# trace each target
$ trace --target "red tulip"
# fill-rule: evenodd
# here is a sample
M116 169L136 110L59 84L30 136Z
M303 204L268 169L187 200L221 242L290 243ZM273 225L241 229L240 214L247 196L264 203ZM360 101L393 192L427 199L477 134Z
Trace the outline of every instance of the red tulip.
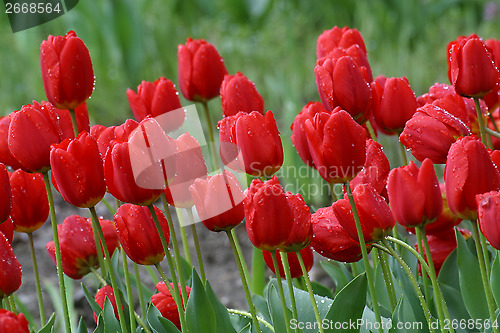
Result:
M382 196L378 194L372 186L365 184L360 184L353 190L353 195L365 241L367 243L377 242L389 234L392 230L395 224L395 220L387 203ZM333 211L339 222L350 237L359 242L355 221L348 198L344 198L333 203L332 207Z
M57 226L60 244L63 273L73 279L79 279L91 272L91 268L98 268L99 266L97 250L93 234L92 222L89 218L85 218L75 215L70 215L63 222ZM119 244L114 224L110 221L100 218L99 222L103 231L110 257ZM50 241L45 245L49 255L55 263L56 261L54 241Z
M498 223L500 216L500 192L496 191L492 191L490 192L476 195L476 200L478 211L479 226L483 234L488 241L495 249L500 250L500 228L498 227Z
M293 215L293 223L291 228L289 231L289 235L286 242L280 249L286 252L295 252L301 250L310 244L313 236L313 232L310 220L311 220L311 214L309 208L304 201L300 194L293 194L287 191L285 194L288 204L292 211Z
M347 27L339 28L336 26L329 30L325 30L318 38L316 47L317 59L321 58L327 55L335 48L339 47L347 49L349 47L353 45L358 45L366 54L366 47L364 43L363 39L361 35L357 29L351 29Z
M415 95L406 77L400 78L388 78L385 83L379 104L375 111L375 120L381 128L387 131L395 133L400 133L405 126L405 124L413 115L416 111L417 107L417 103Z
M75 31L70 31L64 36L49 36L46 41L42 42L40 49L40 58L42 77L46 95L49 101L58 108L63 109L74 109L87 100L92 94L94 87L94 76L91 59L88 50L82 40L76 36Z
M187 132L180 136L175 140L176 148L176 167L177 173L173 181L169 183L165 190L166 199L169 204L175 207L184 208L191 208L194 204L189 188L199 178L204 179L207 177L207 169L199 142Z
M291 277L296 278L303 276L303 274L296 252L290 252L286 253L290 269ZM310 271L314 263L313 251L311 247L307 246L300 251L305 266L307 271ZM267 251L263 251L263 256L266 264L272 271L275 275L275 269L273 261L272 262L271 252ZM276 250L275 252L277 259L281 279L285 279L286 278L279 250Z
M474 137L464 137L457 140L451 147L449 151L445 169L445 179L446 195L449 207L454 214L461 218L465 219L474 220L478 218L477 206L475 198L476 195L500 189L500 174L493 163L485 146Z
M8 133L10 124L10 115L6 116L0 118L0 162L4 164L9 166L14 169L18 169L22 167L14 156L10 152L8 143L9 135Z
M106 186L104 178L103 162L95 139L86 132L82 132L77 138L72 140L66 139L60 144L53 144L50 157L52 169L52 175L55 181L56 187L66 201L75 206L82 208L94 207L103 198L106 191Z
M390 169L389 161L383 151L383 147L378 142L368 139L366 142L366 158L363 169L358 174L350 183L351 188L353 189L360 184L369 184L380 194L385 188Z
M254 111L249 114L241 112L236 115L223 118L218 124L220 131L220 152L222 161L230 168L237 171L242 171L254 176L264 176L269 177L278 171L283 163L283 150L280 136L273 113L268 110L264 116L256 111Z
M428 103L430 104L437 99L445 97L448 95L457 95L455 91L454 87L448 84L440 83L436 83L430 87L428 92L422 95L417 97L417 103L418 107L423 106Z
M49 205L43 178L41 174L37 174L27 173L21 170L17 170L10 175L10 183L12 194L12 205L11 218L14 224L16 232L30 233L36 231L44 224L48 217L49 213Z
M412 161L409 165L394 169L390 172L387 184L387 189L392 212L394 217L398 223L406 227L422 226L432 222L439 216L442 210L442 202L438 179L434 170L434 166L430 159L425 159L419 169Z
M150 212L147 207L139 206L128 204L123 204L118 210L114 217L119 239L123 249L131 260L142 265L153 265L161 262L165 255L158 232ZM158 208L154 207L157 216L162 230L168 244L170 234L168 227L167 221L162 212Z
M335 109L331 114L325 113L319 113L315 115L313 121L308 119L305 123L305 129L311 155L315 165L320 174L327 182L334 183L344 183L351 180L362 170L366 157L366 149L365 145L366 137L366 132L362 126L356 123L348 113L342 110Z
M372 109L372 94L370 86L366 80L360 67L350 56L343 56L339 58L323 58L318 60L314 70L319 94L321 100L326 110L331 111L338 106L349 113L358 123L362 123L369 119Z
M368 83L371 83L373 80L373 78L370 65L366 53L359 45L355 44L347 48L338 47L332 50L326 57L332 59L338 59L344 56L351 57L354 61L359 67L363 76Z
M155 307L159 310L163 317L170 321L180 330L181 328L178 309L173 297L164 282L159 282L156 286L158 292L151 297L151 301ZM188 299L190 295L191 288L186 287L186 292ZM181 301L183 305L185 303L181 295ZM170 283L172 290L174 287L172 283ZM179 283L179 289L181 288Z
M11 218L8 218L7 220L1 223L0 224L0 233L3 233L10 244L12 244L14 232L14 225Z
M19 289L21 285L22 275L21 266L16 257L11 246L5 236L0 232L0 298L6 297L10 295Z
M190 192L197 210L199 216L205 226L210 230L216 232L229 230L241 223L244 217L243 201L244 197L242 190L237 180L232 173L225 169L222 174L217 174L206 179L196 179L194 183L190 188Z
M455 41L450 42L447 47L448 55L448 76L457 93L466 97L482 97L494 89L498 84L500 74L494 63L493 53L486 46L477 35L473 34L467 37L461 36Z
M262 114L264 114L264 102L262 97L257 90L254 83L240 72L237 72L236 75L225 75L224 79L221 85L220 91L222 108L224 116L235 116L239 111L249 113L253 111L257 111Z
M294 221L294 213L280 184L277 177L273 176L272 178L264 183L258 179L254 179L247 190L244 203L245 213L245 222L248 235L253 245L262 250L272 251L281 247L287 243Z
M164 77L161 77L154 82L143 81L137 88L137 93L131 89L127 89L127 97L134 116L137 121L141 121L148 116L166 118L164 123L168 124L168 132L177 129L183 124L185 116L185 112L181 105L174 83Z
M305 122L308 118L312 122L314 117L317 113L327 112L323 106L320 102L310 102L305 105L301 111L296 117L290 128L292 131L291 140L294 146L302 160L310 167L314 167L314 162L310 153L306 134L305 129Z
M97 125L93 126L93 133L90 134L96 139L101 155L105 157L108 149L112 144L114 140L124 142L128 141L129 137L139 125L136 121L131 119L127 119L124 123L118 126L113 126L106 128L96 128Z
M227 73L223 60L214 46L202 39L196 40L188 38L186 44L178 46L178 79L181 92L186 99L192 101L201 101L205 102L219 95L220 87L224 77Z
M70 116L67 110L57 110L49 103L43 102L40 104L34 101L32 105L28 104L23 106L20 111L15 112L10 115L10 119L8 143L10 152L19 163L22 169L29 172L43 172L50 169L50 146L55 143L59 143L66 138L74 138L74 134Z
M95 296L95 300L98 305L103 309L105 304L105 299L108 298L114 310L114 312L116 319L119 319L118 311L115 297L113 288L109 285L105 285L105 286L98 290ZM94 320L97 324L97 316L94 312Z
M320 208L310 217L314 235L311 243L311 247L322 256L334 260L344 262L354 262L358 261L362 258L362 254L360 244L349 236L340 224L333 211L332 207L328 207ZM367 251L371 252L371 246L367 244Z
M16 314L14 313L4 309L0 309L0 331L6 333L30 333L29 324L23 313Z
M9 174L4 164L0 163L0 224L8 219L12 209L12 199L11 188L9 178Z
M485 44L492 54L492 57L495 65L499 70L500 66L500 40L496 39L489 39L485 41ZM500 99L500 86L498 83L495 88L489 93L483 97L484 100L487 105L489 110L493 110L499 105Z

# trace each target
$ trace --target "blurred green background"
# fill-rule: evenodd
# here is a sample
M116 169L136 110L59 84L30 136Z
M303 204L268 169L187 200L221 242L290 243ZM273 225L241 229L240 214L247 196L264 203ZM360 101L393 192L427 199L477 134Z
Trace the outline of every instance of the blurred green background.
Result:
M224 58L228 71L232 74L239 70L254 81L265 102L265 107L275 113L283 138L286 160L285 165L302 165L291 144L289 126L304 104L311 100L319 100L314 80L315 46L317 36L334 25L356 27L364 37L374 77L380 74L388 76L407 76L417 95L423 93L435 82L447 82L446 44L460 35L475 33L484 38L500 38L500 1L474 0L334 0L330 1L290 0L167 0L163 1L137 0L98 1L82 0L76 7L64 16L36 28L12 34L5 13L0 22L0 113L7 114L34 99L45 99L39 65L39 45L49 35L63 35L71 28L85 41L92 57L96 79L95 91L88 105L92 122L107 125L117 124L132 116L125 94L126 88L135 88L143 80L152 81L163 75L177 83L177 45L185 42L187 37L202 38L214 44ZM215 99L210 104L215 119L221 118L220 99ZM283 174L283 181L291 183L296 176ZM391 162L400 158L390 156Z

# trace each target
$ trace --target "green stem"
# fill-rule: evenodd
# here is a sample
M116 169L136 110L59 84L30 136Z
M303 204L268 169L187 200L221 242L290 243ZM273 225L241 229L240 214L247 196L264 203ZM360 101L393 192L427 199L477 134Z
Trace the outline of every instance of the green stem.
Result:
M230 313L238 315L249 318L253 318L251 313L246 312L241 310L233 309L227 309L228 313ZM275 332L274 327L269 323L260 317L257 317L257 320L260 322L270 330L273 332Z
M284 270L289 292L291 302L293 318L298 321L298 318L296 302L293 287L293 280L292 280L290 268L287 253L281 252L280 251L280 255ZM299 333L300 329L297 327L295 332Z
M486 127L485 129L485 133L486 131L487 133L500 139L500 133L498 131L494 131Z
M375 249L376 252L378 256L381 266L384 279L386 286L391 307L391 312L394 312L394 310L397 305L397 300L394 287L392 276L385 252L378 250L380 249Z
M92 218L93 229L97 229L99 237L101 241L105 259L104 259L111 281L111 285L113 289L119 317L119 320L122 332L128 332L125 321L125 316L124 316L120 292L113 267L112 268L111 257L106 242L103 231L99 222L98 221L97 214L94 207L89 208Z
M422 255L424 255L425 251L423 249L423 242L421 230L419 227L416 227L415 230L417 241L418 252ZM422 274L422 278L424 286L424 296L425 296L427 300L429 296L429 279L427 274ZM429 262L429 257L427 261Z
M303 275L304 279L313 309L317 323L319 324L319 331L320 333L324 333L324 331L321 318L316 301L314 295L309 277L307 269L305 265L301 254L300 251L296 251L296 253Z
M392 231L393 237L397 239L399 239L399 232L397 228L397 226L398 224L396 223ZM396 250L399 254L401 251L401 246L398 244L396 244L395 247Z
M168 203L166 199L164 191L162 191L161 196L161 200L163 204L163 208L167 221L171 237L172 244L174 252L175 258L174 263L175 261L176 268L179 275L179 281L181 285L181 289L182 299L187 300L186 283L183 269L182 268L182 263L176 233L170 212ZM164 246L165 251L168 251L168 244L167 244L161 228L158 221L157 229L160 234L160 238L164 237L163 238L162 243ZM149 208L152 215L156 216L152 205L149 206Z
M101 201L106 207L109 212L113 215L116 213L116 210L104 196Z
M188 263L192 268L192 260L187 237L185 224L183 220L182 212L179 208L175 208L176 212L179 222L180 227L181 237L185 258Z
M14 294L11 294L8 298L8 299L10 303L11 308L11 312L14 312L12 313L18 314L14 298Z
M152 333L148 326L145 323L139 315L135 312L134 313L135 317L140 326L143 328L146 333Z
M334 203L335 202L339 199L338 198L335 192L335 183L328 183L330 187L331 197Z
M480 238L481 246L483 251L484 257L485 267L489 277L490 274L491 268L490 262L489 251L488 251L486 239L482 233L480 233Z
M37 262L32 233L30 232L28 235L30 247L33 269L35 278L36 288L38 299L39 310L40 316L41 324L42 328L45 325L46 321L45 311L44 308L42 292L41 288L40 279Z
M75 139L79 134L75 113L75 110L73 109L69 109L69 111L72 121L73 128L75 136Z
M216 151L215 144L213 128L207 101L203 101L202 103L205 116L206 120L206 125L208 133L208 137L209 141L208 144L209 150L211 157L212 165L214 169L214 171L220 169L219 164L219 162Z
M484 122L482 113L480 107L479 98L475 97L473 99L475 104L476 112L478 120L478 123L480 131L480 135L482 143L486 146L487 146L487 142L486 138Z
M262 333L258 320L256 313L255 307L253 303L247 281L246 275L242 264L241 257L236 245L235 238L232 231L226 231L227 236L231 245L233 252L237 265L241 278L242 283L246 298L250 311L255 328L258 333Z
M275 274L277 278L277 283L281 301L282 307L285 322L286 324L290 322L288 314L288 310L285 297L281 279L281 275L279 269L279 265L277 259L276 252L274 251L270 251L275 271ZM288 324L286 326L287 333L291 333L291 329Z
M376 295L376 290L367 251L363 233L359 217L349 182L345 182L345 186L351 207L356 226L359 241L362 253L368 285L372 301L372 304L376 320L379 324L379 332L383 333L382 325L379 306L378 301Z
M152 268L149 266L145 266L145 268L155 285L159 282L160 282L160 281L157 276L154 272Z
M401 266L409 278L416 292L420 302L422 309L430 330L430 332L435 332L431 326L432 320L430 311L421 290L415 277L406 263L397 253L390 245L386 239L383 239L382 242L385 246L385 250L389 252L396 260ZM375 247L384 249L382 245L377 244L373 244Z
M138 296L141 310L141 313L144 317L146 314L146 306L143 293L142 286L141 278L140 277L138 265L134 262L133 263L134 271L136 280Z
M377 138L375 132L371 123L369 122L371 121L366 121L365 124L369 132L371 139L376 142L377 140Z
M483 250L481 245L479 228L478 227L477 220L473 220L475 221L471 221L473 233L473 237L475 242L478 259L482 280L488 306L490 317L492 323L496 321L495 310L495 303L490 286L488 273L487 273L484 259L484 255ZM493 332L499 332L497 327L493 327Z
M186 318L184 308L184 302L181 296L175 273L173 270L173 264L170 252L166 255L169 267L172 271L172 283L174 288L172 288L168 279L159 263L155 264L155 268L156 267L163 281L170 293L173 297L178 310L181 326L181 331L186 333L187 329Z
M63 272L62 267L62 263L60 246L58 233L57 228L57 221L51 186L49 177L47 171L42 173L46 189L49 205L52 230L54 241L55 252L57 271L59 286L61 297L61 305L63 312L64 319L66 331L67 333L71 333L71 326L69 314L67 298Z
M492 114L493 113L489 113L489 117L496 132L500 131L499 130L494 118ZM487 128L486 126L485 128Z
M265 271L266 266L263 255L262 250L257 248L253 247L252 252L252 280L251 278L252 292L255 294L263 296L266 282L266 278Z
M199 268L202 281L205 283L206 279L205 271L203 261L200 244L193 215L192 208L187 208L186 210L191 226L191 230L193 237L197 257L198 265Z
M401 155L403 166L408 165L408 162L406 154L406 148L400 141L399 143Z
M131 332L136 332L136 323L135 316L134 301L133 297L130 277L127 260L127 257L124 250L121 251L122 255L122 260L123 264L126 287L129 306L129 315L131 330Z
M99 274L93 266L90 266L90 270L103 286L106 286L107 284L106 280L103 278L101 274Z
M243 269L247 278L247 283L250 279L250 275L246 261L242 253L243 253L237 236L235 232L235 228L234 228L230 230L231 235L232 234L234 241L242 266Z
M353 276L356 276L360 273L357 270L356 264L355 263L351 263L351 265L350 263L351 269Z
M101 244L98 232L96 228L92 228L93 230L93 235L96 248L99 265L102 273L102 276L107 277L106 266L104 263L103 251L101 245ZM98 218L96 214L92 214L92 210L93 209L89 208L91 214L92 223L96 223L99 224L99 222Z

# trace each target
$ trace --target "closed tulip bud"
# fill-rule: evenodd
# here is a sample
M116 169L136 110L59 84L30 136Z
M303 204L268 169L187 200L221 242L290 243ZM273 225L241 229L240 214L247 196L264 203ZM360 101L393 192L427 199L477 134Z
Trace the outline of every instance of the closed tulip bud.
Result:
M79 279L91 272L91 268L98 268L99 264L97 250L94 238L92 223L89 218L85 218L75 215L70 215L63 222L57 226L60 244L62 265L64 274L73 279ZM103 231L108 250L111 256L119 244L114 224L110 221L100 218L99 222ZM50 257L56 264L55 247L54 242L51 241L46 244L46 248Z
M293 223L289 233L288 239L284 245L279 248L286 252L295 252L300 250L310 244L313 236L313 232L310 220L311 220L311 214L309 208L304 201L300 194L293 194L286 191L285 196L293 214Z
M394 169L390 172L387 184L387 189L392 212L394 217L398 223L406 227L422 226L432 222L440 215L442 208L442 202L438 179L434 170L434 166L430 159L425 159L419 169L412 161L409 165Z
M160 312L162 316L170 321L171 321L180 331L181 327L178 309L173 297L164 282L159 282L156 286L158 293L154 294L151 298L152 303ZM191 290L191 287L186 287L186 296L189 298ZM181 295L181 301L183 305L187 302L182 299ZM174 289L174 284L170 283L171 288ZM181 288L179 283L178 289Z
M14 225L11 218L9 217L7 220L1 223L0 224L0 233L3 233L9 243L12 244L14 232Z
M479 226L481 231L485 237L488 241L495 249L500 250L500 229L498 226L498 222L500 218L500 192L496 191L492 191L490 192L476 195L476 201L478 208L478 212Z
M41 174L37 174L27 173L21 170L17 170L10 175L10 183L12 195L12 205L11 218L14 224L16 232L30 233L37 230L44 224L48 217L49 213L49 205L44 181Z
M8 219L12 209L11 186L10 188L9 174L4 164L0 163L0 224Z
M354 179L349 182L352 189L356 188L360 184L370 184L380 195L385 188L390 170L390 165L388 160L383 151L383 147L378 142L368 139L366 142L366 158L364 167L358 175Z
M413 115L416 111L417 107L417 101L414 93L406 77L400 78L388 78L385 83L379 104L375 112L375 120L381 128L387 131L395 133L400 133L405 126L405 124Z
M318 37L316 45L316 53L318 59L328 55L334 48L340 47L346 49L353 45L358 45L366 54L366 47L364 43L363 39L361 35L357 29L351 29L347 27L340 28L336 26L329 30L326 30Z
M76 36L75 31L70 31L64 36L49 36L47 40L43 41L40 48L40 58L42 77L46 95L49 101L58 108L63 109L74 109L88 99L92 94L94 87L94 76L91 59L88 50L82 40Z
M286 244L294 222L294 213L288 202L286 195L276 176L274 176L264 183L260 180L256 179L252 181L251 185L247 190L244 203L245 213L245 222L248 235L253 245L262 250L273 251L281 247Z
M362 254L360 244L352 238L349 235L343 228L336 217L331 206L328 207L320 208L310 217L314 235L311 243L311 247L322 256L334 260L344 262L354 262L358 261L362 258ZM371 246L367 244L367 251L371 252Z
M343 48L339 47L332 50L326 57L333 59L338 59L344 56L350 56L359 67L365 79L370 84L373 80L371 69L366 53L359 45L355 44L347 48Z
M183 124L185 116L185 112L182 108L177 91L173 82L163 77L161 77L154 82L143 81L137 88L137 93L131 89L127 89L127 96L130 108L131 108L135 118L139 122L148 116L153 117L157 117L161 116L166 118L164 122L168 124L168 131L177 129Z
M0 331L7 333L30 333L29 324L28 320L25 318L24 314L20 313L16 315L15 313L9 311L4 309L0 309Z
M448 84L440 83L436 83L430 87L428 92L421 95L417 97L417 103L418 107L424 106L426 104L430 104L436 100L447 96L448 95L457 95L453 86Z
M0 299L9 296L20 288L22 279L22 275L21 266L16 257L10 244L4 235L0 232Z
M315 115L313 121L308 119L305 123L305 128L310 152L316 168L324 179L330 183L344 183L353 179L362 169L364 165L366 157L366 132L364 128L353 120L353 119L347 112L337 109L330 114L326 113L319 113Z
M91 135L96 139L101 155L105 158L108 148L113 144L113 140L127 142L129 137L139 125L139 123L132 119L127 119L124 123L118 126L111 126L107 128L95 127L100 125L93 125Z
M482 97L497 87L500 76L499 72L494 63L493 53L486 46L477 35L473 34L467 37L461 36L455 41L450 42L447 47L448 55L448 76L451 83L459 95L467 97Z
M317 113L328 113L324 108L322 103L318 102L310 102L305 105L301 111L296 117L290 128L292 132L291 139L292 142L299 155L304 163L311 167L314 167L314 162L310 153L306 134L305 129L305 122L308 118L312 122L314 117Z
M159 235L152 217L147 207L133 205L131 204L124 204L119 208L114 217L120 243L129 258L137 264L146 265L154 265L161 262L165 255ZM168 244L170 233L168 227L167 221L162 212L158 208L154 207L157 216L163 233Z
M285 253L287 254L291 277L294 278L298 278L304 276L296 253L294 252ZM305 266L308 273L310 271L314 263L313 251L311 247L307 246L300 251ZM271 252L267 251L263 251L263 256L266 264L271 270L275 274L275 269L271 254ZM281 279L286 279L284 269L279 250L276 250L275 252L277 259Z
M68 203L81 208L86 208L95 206L103 198L106 191L106 186L104 178L103 162L95 139L86 132L82 132L77 138L72 140L66 139L62 143L53 145L50 157L52 170L52 174L57 189Z
M178 46L178 80L181 92L187 100L194 101L205 102L219 95L220 87L224 77L227 73L223 60L214 46L202 39L196 40L188 38L186 44Z
M500 40L496 39L489 39L485 41L485 44L492 54L492 57L495 65L499 70L500 66ZM499 105L500 99L500 84L497 84L493 90L489 93L483 97L484 100L487 105L489 110L493 110Z
M233 174L226 169L223 173L210 176L206 179L196 179L194 183L190 188L190 192L195 204L197 212L204 225L210 230L216 232L230 230L242 222L244 215L243 201L244 197L243 192L237 180Z
M358 123L362 123L369 119L373 107L372 100L372 93L370 85L366 80L362 70L358 64L349 56L343 56L339 58L323 58L318 61L314 70L319 94L321 100L326 110L331 111L338 106L349 113Z
M387 203L381 195L377 193L375 189L371 186L366 184L360 184L354 189L353 194L354 200L358 214L364 238L366 243L376 242L382 239L390 233L395 225L395 220ZM333 203L332 208L335 215L344 229L354 240L359 241L355 221L349 200L345 198Z
M0 118L0 162L10 167L15 170L21 168L20 164L14 156L10 152L8 143L9 135L8 133L10 124L10 115L6 116Z
M237 72L236 75L225 75L224 79L221 85L220 91L222 108L224 116L235 116L239 111L249 113L253 111L257 111L262 114L264 114L264 102L262 97L257 90L254 83L240 72Z
M100 288L97 292L95 296L95 301L103 310L105 303L105 299L108 298L114 310L114 312L116 319L119 319L118 311L115 297L113 288L108 285L103 286L105 287ZM97 324L97 316L94 312L94 320Z
M175 160L177 173L173 181L169 183L165 190L165 195L168 203L174 207L183 208L191 208L194 204L189 188L194 184L197 179L205 179L207 176L207 169L202 151L198 141L187 132L180 136L175 141L176 147Z
M449 151L445 169L445 178L446 196L449 207L454 214L461 218L465 219L474 220L478 218L477 205L475 198L476 195L500 189L500 173L496 168L490 157L486 147L474 137L464 137L457 140L451 147Z
M220 132L220 140L221 144L220 149L221 158L225 165L236 171L243 171L251 175L259 177L263 176L269 177L278 171L281 167L283 163L283 149L280 135L272 111L268 111L263 115L256 111L254 111L249 114L241 112L234 116L226 117L219 121L218 125Z

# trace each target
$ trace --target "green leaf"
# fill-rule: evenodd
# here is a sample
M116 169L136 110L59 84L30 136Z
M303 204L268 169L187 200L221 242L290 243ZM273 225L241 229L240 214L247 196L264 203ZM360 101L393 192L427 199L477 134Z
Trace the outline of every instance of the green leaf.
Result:
M55 320L55 313L53 313L51 317L50 317L48 321L38 332L39 333L50 333L53 331Z
M382 270L381 265L377 265L375 272L375 286L378 300L380 305L381 315L387 317L392 317L392 311L388 294L385 281ZM395 295L401 295L402 293L401 289L398 283L395 283L391 271L392 284L394 287Z
M497 253L494 260L492 264L490 280L490 283L494 297L498 305L499 303L500 305L500 254L497 250Z
M368 307L366 305L363 312L362 321L362 325L358 326L359 330L360 333L373 333L378 332L377 326L376 325L377 321L376 321L374 312ZM384 332L388 332L389 323L391 319L383 317L381 317L382 325L384 329ZM410 331L405 331L405 333L409 332Z
M285 319L279 294L277 290L274 285L270 285L268 292L268 301L269 309L272 318L272 322L276 332L287 332L286 326L290 323L285 323ZM288 311L288 318L292 318L290 311L286 307L285 311Z
M205 333L203 332L210 333L216 332L216 320L214 311L206 294L205 289L197 273L193 267L192 280L192 288L186 307L186 317L190 319L187 322L187 327L190 332Z
M459 272L459 277L462 297L465 305L469 313L473 319L484 319L489 318L489 313L486 299L481 277L478 259L472 252L460 232L456 231L457 243L457 260Z
M216 322L216 332L232 333L236 333L236 332L232 324L226 307L220 302L215 294L212 289L209 282L207 280L205 285L206 292L208 299L211 304L215 314Z
M311 285L313 290L313 293L320 296L331 298L333 299L334 298L334 294L332 290L316 281L311 281Z
M252 298L255 307L258 313L262 314L261 315L264 319L265 320L270 323L272 322L271 316L269 312L269 308L267 303L265 299L262 296L258 295L254 295Z
M356 320L362 317L363 312L366 302L367 282L365 273L359 275L355 278L339 292L335 298L331 307L325 318L334 323L345 323ZM343 329L342 332L356 332L359 330L353 329Z
M84 292L85 297L88 303L97 317L102 312L102 308L96 303L94 296L92 296L86 287L82 282L81 285Z
M180 332L173 322L161 316L159 316L158 319L161 324L167 333L180 333Z
M83 317L80 317L78 328L76 333L88 333L88 330L86 325L83 319Z
M251 323L249 323L238 332L240 333L252 333L252 327Z
M183 258L185 257L180 256L181 260L181 265L184 275L185 280L187 281L192 278L192 276L193 266L188 263L186 259Z
M444 262L439 273L438 277L438 281L440 284L443 283L460 291L460 286L458 277L459 273L457 263L457 250L455 249L448 257Z
M338 266L330 262L326 261L322 261L321 260L320 265L327 274L328 274L335 284L335 288L337 291L342 289L349 281L346 276L346 275L342 269Z
M400 311L404 298L404 297L402 294L401 297L399 299L392 315L392 323L397 323L399 319L399 315ZM389 329L389 332L392 333L398 333L402 331L396 327L398 326L396 325L392 325L391 329Z
M103 308L104 327L106 332L121 332L121 328L119 323L115 316L114 309L112 304L108 297L105 297L104 310Z
M265 273L266 265L263 257L262 250L253 247L252 254L252 279L251 286L253 294L264 296L264 290L266 282L266 277Z
M151 303L148 309L147 314L147 321L154 333L180 333L176 326L167 319L163 318L159 310Z

